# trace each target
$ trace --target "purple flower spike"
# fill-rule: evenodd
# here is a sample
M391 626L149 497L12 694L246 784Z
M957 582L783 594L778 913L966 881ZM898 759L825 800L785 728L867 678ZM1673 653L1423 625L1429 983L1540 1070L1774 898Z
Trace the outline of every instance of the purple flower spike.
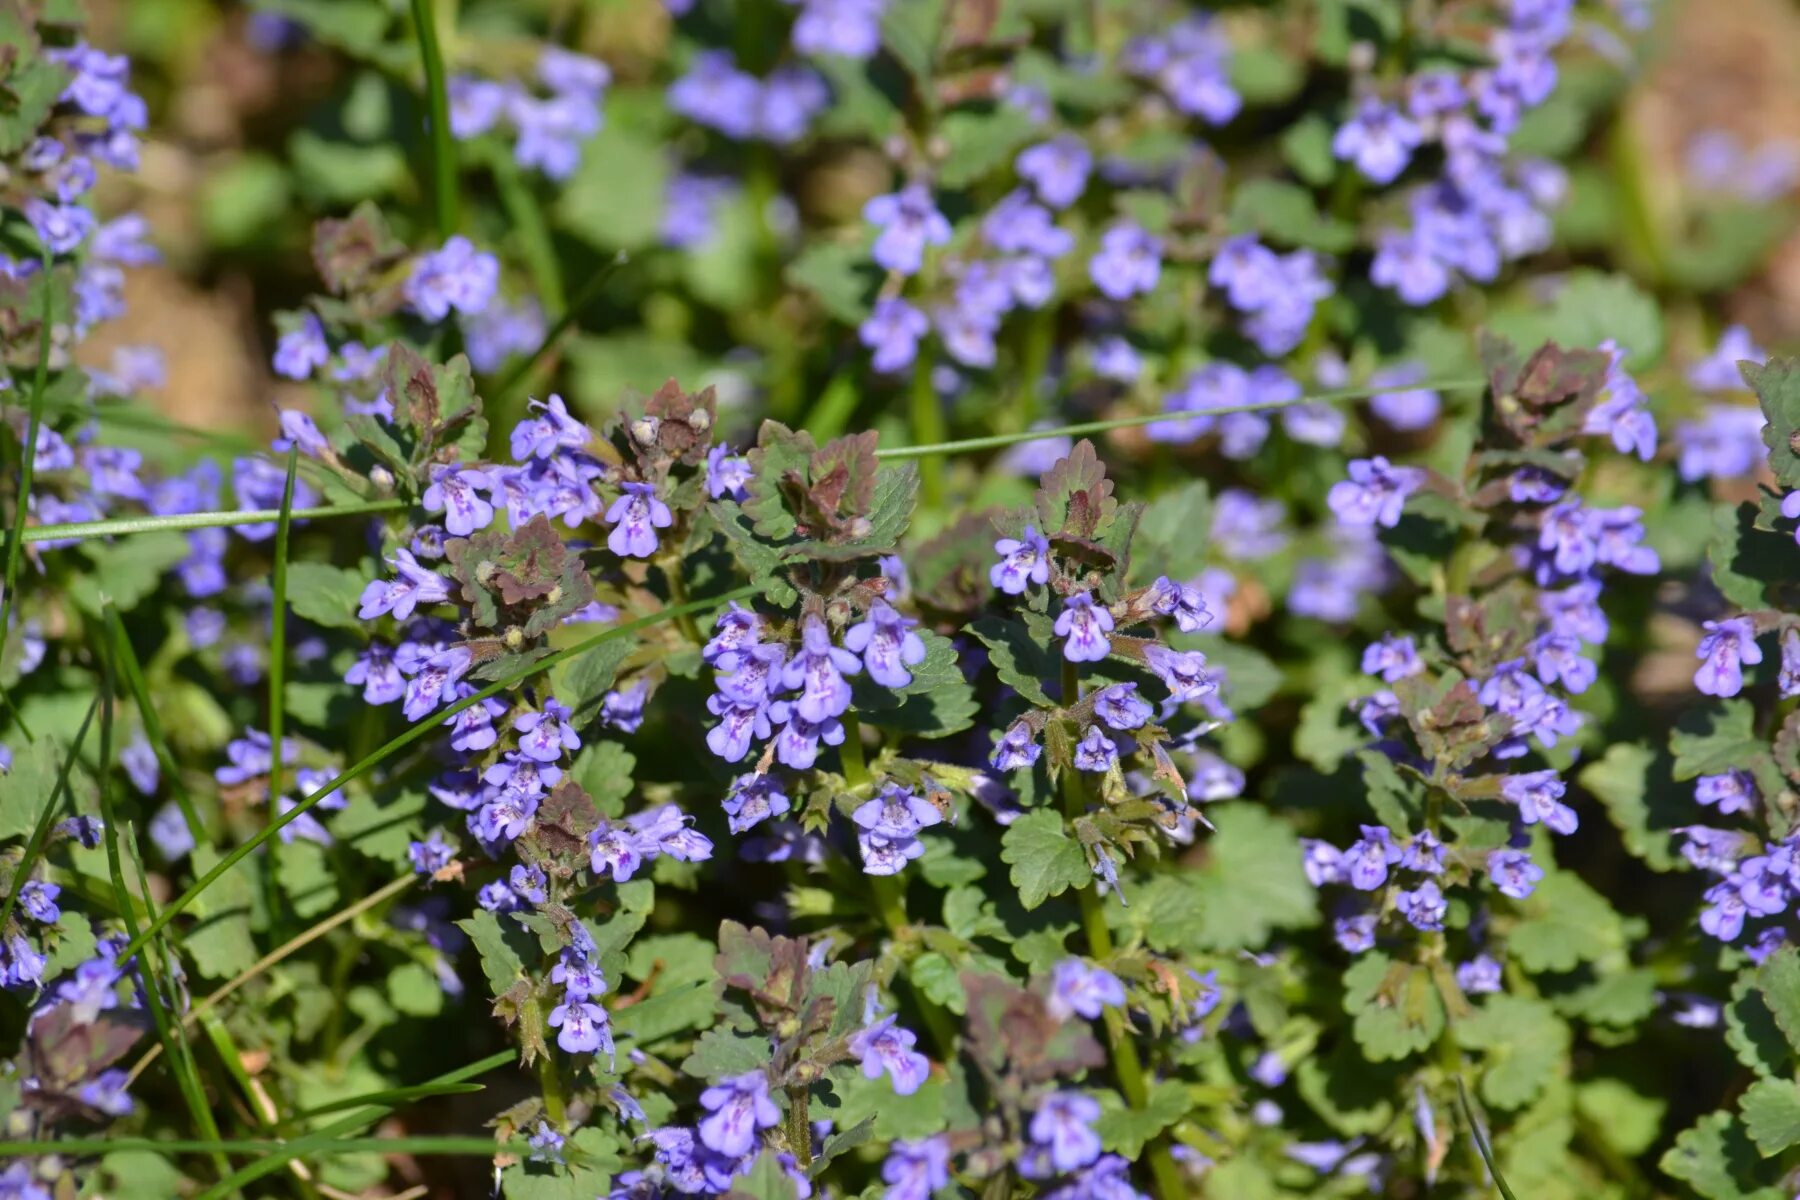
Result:
M884 601L878 600L872 606L866 619L845 631L844 649L863 655L863 662L872 680L890 688L903 688L912 682L913 676L905 667L915 666L924 660L926 652L923 640L912 629L918 622L904 616Z
M607 1012L601 1006L584 1000L571 999L553 1008L547 1020L548 1025L559 1030L557 1045L567 1053L595 1053L603 1050L610 1056L613 1052L613 1044Z
M786 688L802 688L802 694L794 705L795 710L806 722L819 723L839 717L848 709L851 697L850 688L845 676L860 673L861 663L850 651L832 645L827 627L816 615L807 618L803 628L801 652L782 669L782 683Z
M1363 102L1352 117L1337 130L1332 142L1333 154L1341 160L1352 161L1364 176L1378 184L1389 184L1403 171L1423 136L1420 127L1398 110L1378 100L1370 99Z
M1506 778L1501 785L1501 797L1519 806L1521 822L1527 825L1541 822L1554 832L1565 835L1573 833L1578 826L1578 818L1573 810L1560 801L1567 787L1553 770L1544 770Z
M1524 851L1511 849L1499 849L1490 853L1486 864L1490 879L1498 891L1507 896L1522 900L1530 895L1538 882L1544 877L1544 871L1535 865Z
M654 529L668 528L674 521L668 505L656 496L654 484L629 482L622 485L622 494L606 511L605 520L614 526L606 544L619 557L648 558L657 551L660 543Z
M996 745L990 757L990 764L996 771L1009 771L1031 767L1042 753L1042 747L1037 744L1029 724L1022 720L1009 727Z
M951 236L950 224L935 205L930 190L921 184L910 184L899 192L874 197L868 201L863 210L864 218L881 231L875 242L872 253L876 262L885 269L904 275L913 275L921 269L926 247L948 244Z
M1068 597L1053 627L1054 635L1064 638L1063 655L1069 662L1096 662L1105 659L1111 651L1111 644L1107 634L1114 629L1114 619L1105 607L1095 605L1091 594L1084 592Z
M444 527L453 536L466 537L491 523L495 509L480 493L492 489L493 481L487 472L455 464L440 465L432 467L429 484L421 500L427 512L445 512Z

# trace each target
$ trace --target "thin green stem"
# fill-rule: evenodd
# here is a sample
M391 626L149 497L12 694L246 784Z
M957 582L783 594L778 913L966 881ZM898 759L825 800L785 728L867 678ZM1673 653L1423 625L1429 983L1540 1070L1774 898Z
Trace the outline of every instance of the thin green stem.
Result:
M246 968L193 1007L183 1019L183 1026L191 1025L215 1008L230 994L298 951L364 912L404 892L418 882L418 876L407 875L399 877L375 892L323 919ZM128 1087L160 1054L160 1047L154 1045L131 1070L127 1078Z
M283 748L285 729L285 684L287 649L287 601L289 544L292 521L292 505L298 461L298 445L291 445L289 451L274 550L269 677L269 731L272 749L267 789L266 817L271 823L278 814L278 800L282 793ZM272 931L278 938L283 927L285 907L280 886L278 852L271 852L266 858L266 896Z
M367 1153L487 1157L507 1153L523 1156L531 1151L526 1141L500 1141L490 1137L417 1135L401 1137L376 1137L282 1140L270 1139L243 1139L187 1140L109 1137L0 1142L0 1159L56 1154L85 1156L121 1152L147 1152L165 1155L218 1152L249 1155L266 1153L280 1160L246 1178L243 1171L233 1181L246 1182L281 1169L290 1161ZM217 1188L205 1193L206 1198L225 1194Z
M755 594L757 588L746 586L713 598L663 610L611 628L537 660L412 725L275 818L265 828L225 856L157 915L141 937L136 937L119 953L122 960L141 948L144 938L155 934L233 868L279 832L278 831L406 747L440 729L444 723L466 709L612 639L630 635L682 613L700 611Z
M1118 1013L1108 1009L1104 1021L1109 1057L1122 1094L1129 1107L1140 1112L1147 1107L1149 1096L1148 1080L1131 1033ZM1102 963L1112 958L1115 950L1098 886L1091 881L1075 890L1090 957ZM1187 1190L1166 1141L1160 1136L1144 1147L1158 1200L1179 1200ZM1061 779L1065 814L1071 822L1085 815L1087 801L1086 783L1079 771L1064 766ZM1066 707L1079 702L1080 683L1076 663L1065 660L1062 666L1062 706Z
M68 787L68 779L93 718L101 700L96 696L87 711L59 771L55 784L46 800L14 874L9 894L0 909L0 929L5 927L13 912L21 887L29 878L41 854L59 804Z
M99 753L95 776L104 827L103 833L109 876L116 907L129 935L135 937L139 929L134 901L124 875L120 847L121 828L112 803L111 776L115 681L111 655L103 638L101 644L102 687L97 698L100 707ZM158 941L136 959L143 976L143 992L153 1025L170 1058L177 1084L198 1132L204 1138L216 1140L220 1135L199 1076L198 1066L184 1038L177 1042L161 990L160 971L162 944ZM211 1155L217 1175L229 1175L231 1167L221 1151ZM151 901L147 890L142 899L148 913Z
M567 1117L560 1072L552 1054L546 1049L538 1053L536 1067L547 1121L558 1130L564 1128Z
M955 444L942 442L946 431L941 399L932 380L931 358L920 354L914 371L910 392L911 435L915 445L909 449L925 450L934 445ZM920 470L921 502L929 510L941 509L944 498L944 472L941 454L923 453L903 456L923 458Z
M1468 1122L1472 1139L1503 1200L1517 1200L1496 1164L1486 1132L1477 1118L1470 1100L1464 1079L1458 1074L1457 1079L1458 1095L1465 1118Z
M812 1135L809 1112L809 1089L806 1085L789 1086L786 1090L788 1105L785 1131L790 1150L802 1171L806 1171L812 1165Z
M845 738L839 750L847 785L853 789L867 786L871 780L867 767L860 735L860 720L853 711L846 711L840 720L844 728Z
M516 235L539 302L549 311L564 312L567 307L560 263L542 207L526 182L518 165L510 153L497 147L488 156L488 166L495 180L501 202L513 231Z
M434 217L440 240L449 238L460 227L456 150L450 126L447 82L432 0L411 0L411 10L424 71L429 120L430 161Z
M109 598L103 605L102 614L111 637L118 667L135 701L144 730L182 814L188 830L196 845L208 845L210 839L192 798L181 778L180 770L167 741L156 707L151 698L143 669L116 607Z
M1313 403L1332 403L1364 399L1376 394L1380 390L1363 387L1322 392L1286 400L1258 402L1186 412L1149 414L928 444L918 444L876 450L876 458L905 459L926 458L1004 448L1023 443L1057 437L1089 435L1136 427L1241 413L1273 411ZM1454 380L1423 383L1417 386L1441 392L1486 388L1485 380Z
M34 526L23 531L21 537L24 544L56 540L77 540L169 530L182 531L204 528L277 523L281 518L281 510L222 511L161 516L148 515L82 522ZM295 521L366 515L407 510L409 501L394 499L330 506L291 509L290 518Z
M50 261L46 259L38 279L44 295L26 435L21 445L18 489L15 495L12 528L8 541L0 601L0 663L4 660L16 597L19 566L23 556L22 534L25 528L34 476L36 443L42 425L49 356L53 290L50 277ZM0 689L0 700L14 709L9 689ZM34 738L19 714L19 724L29 743Z

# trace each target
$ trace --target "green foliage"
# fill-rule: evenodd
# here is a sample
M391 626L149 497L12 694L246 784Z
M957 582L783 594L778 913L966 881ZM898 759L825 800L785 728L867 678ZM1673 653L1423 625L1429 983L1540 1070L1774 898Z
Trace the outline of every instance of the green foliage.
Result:
M1021 903L1028 910L1035 909L1048 898L1059 895L1069 888L1090 885L1091 873L1079 844L1068 836L1062 816L1053 811L1034 811L1021 816L1008 827L1001 840L1001 859L1011 866L1009 876Z

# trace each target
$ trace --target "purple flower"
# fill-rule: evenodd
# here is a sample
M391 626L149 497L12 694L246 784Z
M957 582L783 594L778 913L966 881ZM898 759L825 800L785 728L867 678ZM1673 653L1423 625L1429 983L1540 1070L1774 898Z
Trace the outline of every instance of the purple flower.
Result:
M1351 460L1348 465L1349 479L1333 484L1328 494L1327 503L1341 525L1366 527L1376 525L1391 528L1399 523L1406 498L1426 482L1426 473L1420 469L1394 466L1383 456Z
M616 729L628 734L636 732L642 725L649 696L649 682L647 678L640 678L629 686L608 691L603 698L597 720L602 727Z
M671 111L739 140L749 139L756 131L757 116L761 101L761 85L755 78L738 69L730 53L722 50L706 50L695 56L687 73L667 88L666 101Z
M1746 913L1746 905L1738 887L1728 879L1713 886L1703 894L1709 905L1700 914L1699 923L1703 931L1720 941L1733 942L1742 931Z
M892 1145L882 1167L882 1181L888 1185L883 1200L929 1200L933 1193L950 1185L949 1159L950 1155L948 1139L943 1133L919 1140L897 1140ZM22 1196L19 1200L35 1200ZM49 1200L47 1192L43 1200Z
M1173 617L1179 630L1185 633L1200 632L1211 623L1212 615L1199 588L1190 585L1177 583L1166 576L1161 576L1151 586L1149 601L1151 610L1160 615Z
M714 499L728 498L735 501L743 501L748 495L747 489L752 477L749 460L742 456L732 456L727 445L721 443L712 447L708 454L706 477L709 496Z
M1343 852L1329 843L1318 839L1302 838L1301 842L1303 853L1302 866L1305 874L1311 884L1316 888L1329 884L1343 882Z
M469 141L491 130L505 114L513 92L508 85L469 76L460 75L448 81L449 121L452 134L458 141Z
M935 206L930 191L922 184L914 183L896 192L871 198L863 209L864 218L880 230L872 251L875 261L885 269L904 275L913 275L922 268L925 248L947 244L951 236L951 226Z
M566 706L552 697L546 700L541 711L530 711L515 717L512 728L522 735L519 739L519 749L522 754L540 763L556 763L564 752L575 753L583 744L571 725L572 713Z
M1098 1158L1102 1148L1100 1138L1091 1126L1101 1115L1100 1105L1089 1096L1074 1091L1056 1091L1045 1097L1032 1117L1028 1129L1031 1142L1047 1150L1051 1164L1058 1173L1072 1172Z
M330 452L330 444L310 415L295 409L280 409L278 418L281 436L271 442L273 450L283 454L296 446L300 452L314 458L321 458Z
M1352 117L1336 131L1332 143L1333 154L1340 160L1352 161L1363 175L1377 184L1389 184L1403 171L1424 136L1419 126L1397 109L1377 99L1371 98L1362 101Z
M1384 634L1382 638L1366 647L1361 660L1361 669L1366 674L1377 675L1386 682L1392 683L1424 671L1424 665L1418 656L1413 638L1405 635Z
M806 55L835 55L857 60L867 60L879 50L881 37L880 20L886 0L803 0L802 9L792 28L791 37L794 49Z
M397 620L407 620L420 604L446 603L450 596L448 582L445 578L419 564L410 551L402 547L389 562L399 571L399 577L388 583L377 580L367 585L362 593L358 615L363 621L391 612Z
M428 512L445 512L444 527L453 536L466 537L490 524L494 515L493 506L479 494L492 488L493 481L487 472L457 464L438 464L431 468L430 483L422 498L422 505Z
M1500 964L1487 954L1482 954L1469 961L1459 964L1456 969L1456 979L1459 987L1467 994L1490 994L1502 991L1502 974Z
M668 528L673 523L673 516L666 503L656 496L654 484L627 482L622 485L622 494L606 511L605 520L614 526L606 544L619 557L649 558L659 548L659 541L654 529Z
M891 1014L873 1021L850 1037L847 1049L852 1056L860 1059L862 1072L866 1079L875 1080L885 1071L889 1074L895 1094L903 1096L914 1094L929 1076L930 1062L913 1048L917 1041L915 1033L895 1025L897 1017Z
M20 887L17 894L17 906L26 917L43 924L52 924L60 917L60 910L55 902L62 889L58 885L39 880L30 880Z
M1006 594L1021 595L1033 584L1044 585L1048 581L1050 565L1048 540L1031 525L1026 525L1022 539L1002 538L995 542L994 550L1001 555L1001 561L989 569L990 584Z
M701 1105L711 1114L699 1124L700 1139L708 1149L732 1158L740 1158L750 1153L756 1145L758 1130L772 1127L779 1123L781 1113L769 1098L767 1077L761 1069L726 1078L701 1093Z
M1754 778L1747 770L1733 769L1722 773L1698 776L1695 785L1695 800L1702 805L1717 807L1720 814L1725 815L1751 811L1758 797L1758 792Z
M1377 238L1377 251L1370 268L1370 280L1376 284L1394 290L1405 304L1415 306L1429 304L1447 292L1451 279L1451 271L1417 235L1388 230Z
M1218 674L1207 668L1205 656L1197 651L1177 652L1159 644L1152 644L1145 648L1146 663L1168 688L1173 701L1180 702L1208 697L1218 690Z
M1746 616L1702 623L1706 632L1698 644L1695 655L1703 662L1694 675L1695 686L1701 693L1723 698L1735 696L1743 686L1742 665L1754 665L1762 662L1763 654L1757 644L1754 623Z
M159 763L154 749L143 735L139 734L120 751L120 762L133 786L144 796L153 796L158 789L160 777ZM4 754L4 747L0 747L0 756L9 762L11 756Z
M1079 770L1094 773L1104 773L1116 766L1119 760L1118 751L1113 741L1098 726L1088 726L1075 749L1073 759L1075 767Z
M1413 386L1426 377L1426 368L1420 363L1405 363L1375 371L1368 381L1372 388L1393 389L1380 391L1370 397L1370 409L1386 424L1395 430L1410 431L1428 428L1436 419L1441 407L1441 398L1435 390Z
M375 705L391 703L401 698L405 690L405 682L395 662L391 648L382 643L376 642L366 647L345 674L344 681L349 684L362 684L364 703Z
M723 719L706 734L706 743L714 754L728 762L740 762L748 752L753 740L767 739L771 733L768 706L764 703L740 704L721 694L716 694L707 700L708 711Z
M1402 916L1417 929L1424 931L1441 931L1447 910L1447 904L1437 883L1427 879L1414 890L1402 890L1396 894L1396 905Z
M885 297L877 300L871 314L859 327L859 338L872 352L871 364L876 371L890 373L902 370L915 360L919 341L930 331L929 319L918 309L899 297Z
M1679 448L1677 471L1683 482L1695 482L1705 479L1737 480L1755 473L1766 459L1767 449L1761 437L1765 419L1760 407L1733 404L1714 404L1707 408L1698 422L1684 421L1676 426L1674 439Z
M864 664L871 679L888 688L904 688L912 682L913 676L905 667L918 665L925 659L926 651L923 641L912 629L918 622L902 615L883 600L877 600L871 607L865 620L846 629L843 643L845 650L862 654Z
M1707 357L1690 368L1688 374L1689 383L1698 390L1706 392L1738 391L1746 388L1738 363L1744 359L1760 364L1767 359L1767 353L1755 344L1748 330L1743 325L1733 324L1724 331L1715 350Z
M1076 136L1065 134L1021 151L1015 161L1015 168L1020 176L1030 182L1043 202L1054 208L1065 208L1077 201L1085 190L1092 165L1092 157L1084 143Z
M308 379L328 361L330 353L322 323L314 314L307 312L302 314L298 325L282 334L273 357L273 368L277 374L289 379L302 380Z
M604 1008L591 1002L571 998L553 1008L547 1019L548 1026L559 1030L556 1044L567 1053L595 1053L604 1049L609 1056L613 1053L613 1044L608 1016Z
M1048 1011L1058 1020L1067 1020L1074 1014L1091 1020L1099 1018L1105 1007L1121 1007L1127 1002L1124 986L1116 976L1102 968L1090 966L1079 959L1070 958L1058 962L1053 970L1050 990L1046 1003Z
M1152 716L1152 706L1138 696L1135 683L1127 682L1107 686L1096 693L1094 699L1094 713L1110 728L1119 732L1141 728Z
M1560 801L1567 787L1552 769L1505 777L1501 784L1501 796L1519 807L1521 823L1529 825L1541 822L1553 832L1566 835L1574 832L1578 825L1578 818L1573 810Z
M465 315L480 314L493 298L498 285L499 263L494 255L477 250L467 237L453 234L438 251L422 254L415 259L404 289L407 302L429 322L444 321L452 310Z
M1162 241L1135 224L1123 223L1112 227L1102 236L1100 249L1089 261L1089 273L1097 288L1110 299L1122 301L1136 295L1154 290L1160 277Z
M761 85L756 120L756 132L763 139L779 145L791 144L804 136L814 116L830 103L831 95L822 78L811 70L794 65L777 69Z
M24 209L28 221L44 248L53 255L67 254L78 248L96 226L93 212L74 204L53 204L35 196L25 200Z
M1333 924L1334 939L1345 952L1351 954L1361 954L1374 947L1376 929L1379 922L1378 914L1371 912L1347 912L1334 917Z
M1393 840L1391 833L1384 826L1361 825L1362 837L1345 851L1341 859L1340 871L1342 878L1357 890L1373 891L1387 881L1389 867L1399 863L1402 857L1402 850Z
M735 777L722 803L731 833L742 834L768 818L783 816L790 810L790 799L781 789L775 778L767 774L750 773Z
M1031 727L1026 721L1020 720L1011 725L997 742L989 760L991 766L997 771L1009 771L1031 767L1042 753L1042 747L1036 743Z
M1531 643L1531 651L1538 678L1548 685L1560 683L1572 694L1581 694L1589 688L1597 677L1598 666L1594 661L1582 656L1580 640L1571 635L1552 632L1540 636Z
M803 624L802 649L782 670L782 684L789 689L801 688L802 694L793 707L801 718L815 724L839 717L848 709L851 697L850 686L844 676L858 674L862 666L850 651L832 645L828 629L818 616L808 616Z
M450 865L455 855L454 848L444 840L441 833L433 831L425 841L411 841L408 850L408 858L415 872L424 876L430 876Z
M1091 593L1081 592L1067 598L1053 626L1054 635L1064 639L1063 656L1069 662L1096 662L1105 659L1111 651L1111 643L1107 635L1114 627L1114 619L1105 606L1095 606Z
M1780 642L1780 659L1778 686L1783 697L1790 698L1800 694L1800 630L1790 627L1782 632Z
M529 407L541 415L520 421L512 430L510 446L514 459L523 462L529 458L550 459L566 451L578 451L588 444L591 434L587 427L568 412L565 402L559 395L553 394L544 401L531 400Z

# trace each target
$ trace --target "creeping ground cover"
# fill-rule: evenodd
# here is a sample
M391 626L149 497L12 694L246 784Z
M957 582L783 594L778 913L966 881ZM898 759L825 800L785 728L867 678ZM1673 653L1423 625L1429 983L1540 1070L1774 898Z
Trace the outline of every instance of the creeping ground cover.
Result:
M843 0L0 0L0 1200L399 1200L1420 1198L1777 1200L1800 1193L1800 380L1796 223L1800 94L1775 95L1800 30L1781 6L1643 0Z

